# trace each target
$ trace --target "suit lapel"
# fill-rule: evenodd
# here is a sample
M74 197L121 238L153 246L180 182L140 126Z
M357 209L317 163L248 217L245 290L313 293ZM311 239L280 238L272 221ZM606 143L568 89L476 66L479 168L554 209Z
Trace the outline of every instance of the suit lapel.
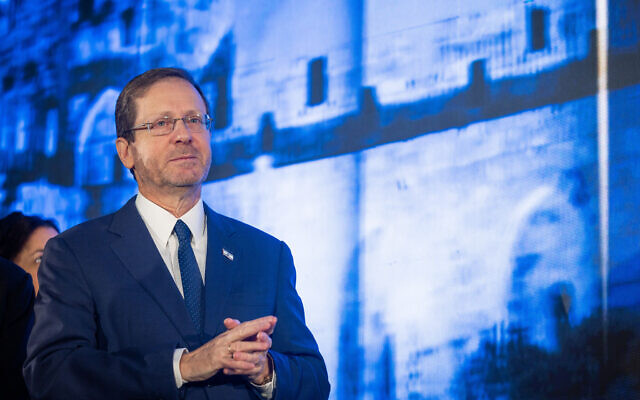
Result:
M186 343L192 343L197 334L187 310L183 298L157 249L153 240L135 206L135 197L128 201L126 205L114 215L113 221L110 230L121 236L111 244L113 250L131 274L154 300L173 324Z
M213 211L205 204L205 211L207 218L207 250L205 280L205 326L204 330L207 337L214 337L224 330L223 319L229 316L222 314L232 286L233 278L242 261L241 249L231 241L234 231L222 219L218 214Z

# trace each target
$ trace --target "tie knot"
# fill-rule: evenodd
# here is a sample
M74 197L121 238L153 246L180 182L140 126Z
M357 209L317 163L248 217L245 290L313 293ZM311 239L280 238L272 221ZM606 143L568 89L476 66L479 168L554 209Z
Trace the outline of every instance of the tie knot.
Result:
M178 238L179 242L184 243L190 243L192 234L187 225L181 220L177 220L176 224L175 225L174 230Z

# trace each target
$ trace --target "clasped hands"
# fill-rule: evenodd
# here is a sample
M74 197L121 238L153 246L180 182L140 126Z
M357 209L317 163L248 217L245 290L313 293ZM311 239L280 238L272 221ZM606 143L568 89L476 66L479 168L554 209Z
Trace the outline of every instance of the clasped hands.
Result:
M270 336L273 332L277 321L276 316L266 316L254 320L243 322L230 318L226 318L223 323L228 330L217 336L194 351L183 353L180 362L180 372L184 380L189 382L206 380L221 371L227 375L239 375L244 376L253 383L258 385L264 383L273 373L271 364L266 353L271 347L272 342Z

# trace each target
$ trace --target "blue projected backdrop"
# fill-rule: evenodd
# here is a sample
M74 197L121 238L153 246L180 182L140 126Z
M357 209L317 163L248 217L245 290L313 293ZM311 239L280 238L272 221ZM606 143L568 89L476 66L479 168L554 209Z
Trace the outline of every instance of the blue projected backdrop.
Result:
M0 99L0 196L3 215L15 209L56 219L63 229L116 210L137 191L134 180L115 155L114 105L126 81L152 67L179 66L193 73L214 108L213 166L203 190L203 199L217 211L254 225L288 242L294 254L306 316L328 365L333 399L478 399L623 398L640 393L640 162L640 0L619 0L608 5L608 67L598 70L597 6L593 0L460 0L447 2L364 0L241 0L125 1L97 0L0 0L0 72L2 95ZM606 96L598 97L598 74L609 84ZM597 155L603 138L608 138L608 158Z

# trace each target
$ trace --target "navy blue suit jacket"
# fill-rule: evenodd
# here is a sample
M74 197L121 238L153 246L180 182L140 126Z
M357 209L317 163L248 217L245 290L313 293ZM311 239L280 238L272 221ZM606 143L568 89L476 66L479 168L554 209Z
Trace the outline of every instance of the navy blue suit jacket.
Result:
M277 315L278 321L272 337L272 356L277 376L275 399L327 399L329 390L326 368L315 341L305 324L302 303L295 289L295 272L291 254L286 244L253 227L218 214L205 205L208 239L205 280L205 339L197 334L181 296L149 233L136 208L134 198L116 213L80 224L50 240L46 246L39 274L40 288L35 307L35 324L29 340L24 371L26 382L32 397L56 399L132 399L153 398L176 399L260 399L244 378L217 374L206 382L185 384L179 391L175 384L172 360L174 349L184 347L192 350L226 330L222 321L228 316L243 321L267 315ZM223 255L223 249L233 254L233 261Z

